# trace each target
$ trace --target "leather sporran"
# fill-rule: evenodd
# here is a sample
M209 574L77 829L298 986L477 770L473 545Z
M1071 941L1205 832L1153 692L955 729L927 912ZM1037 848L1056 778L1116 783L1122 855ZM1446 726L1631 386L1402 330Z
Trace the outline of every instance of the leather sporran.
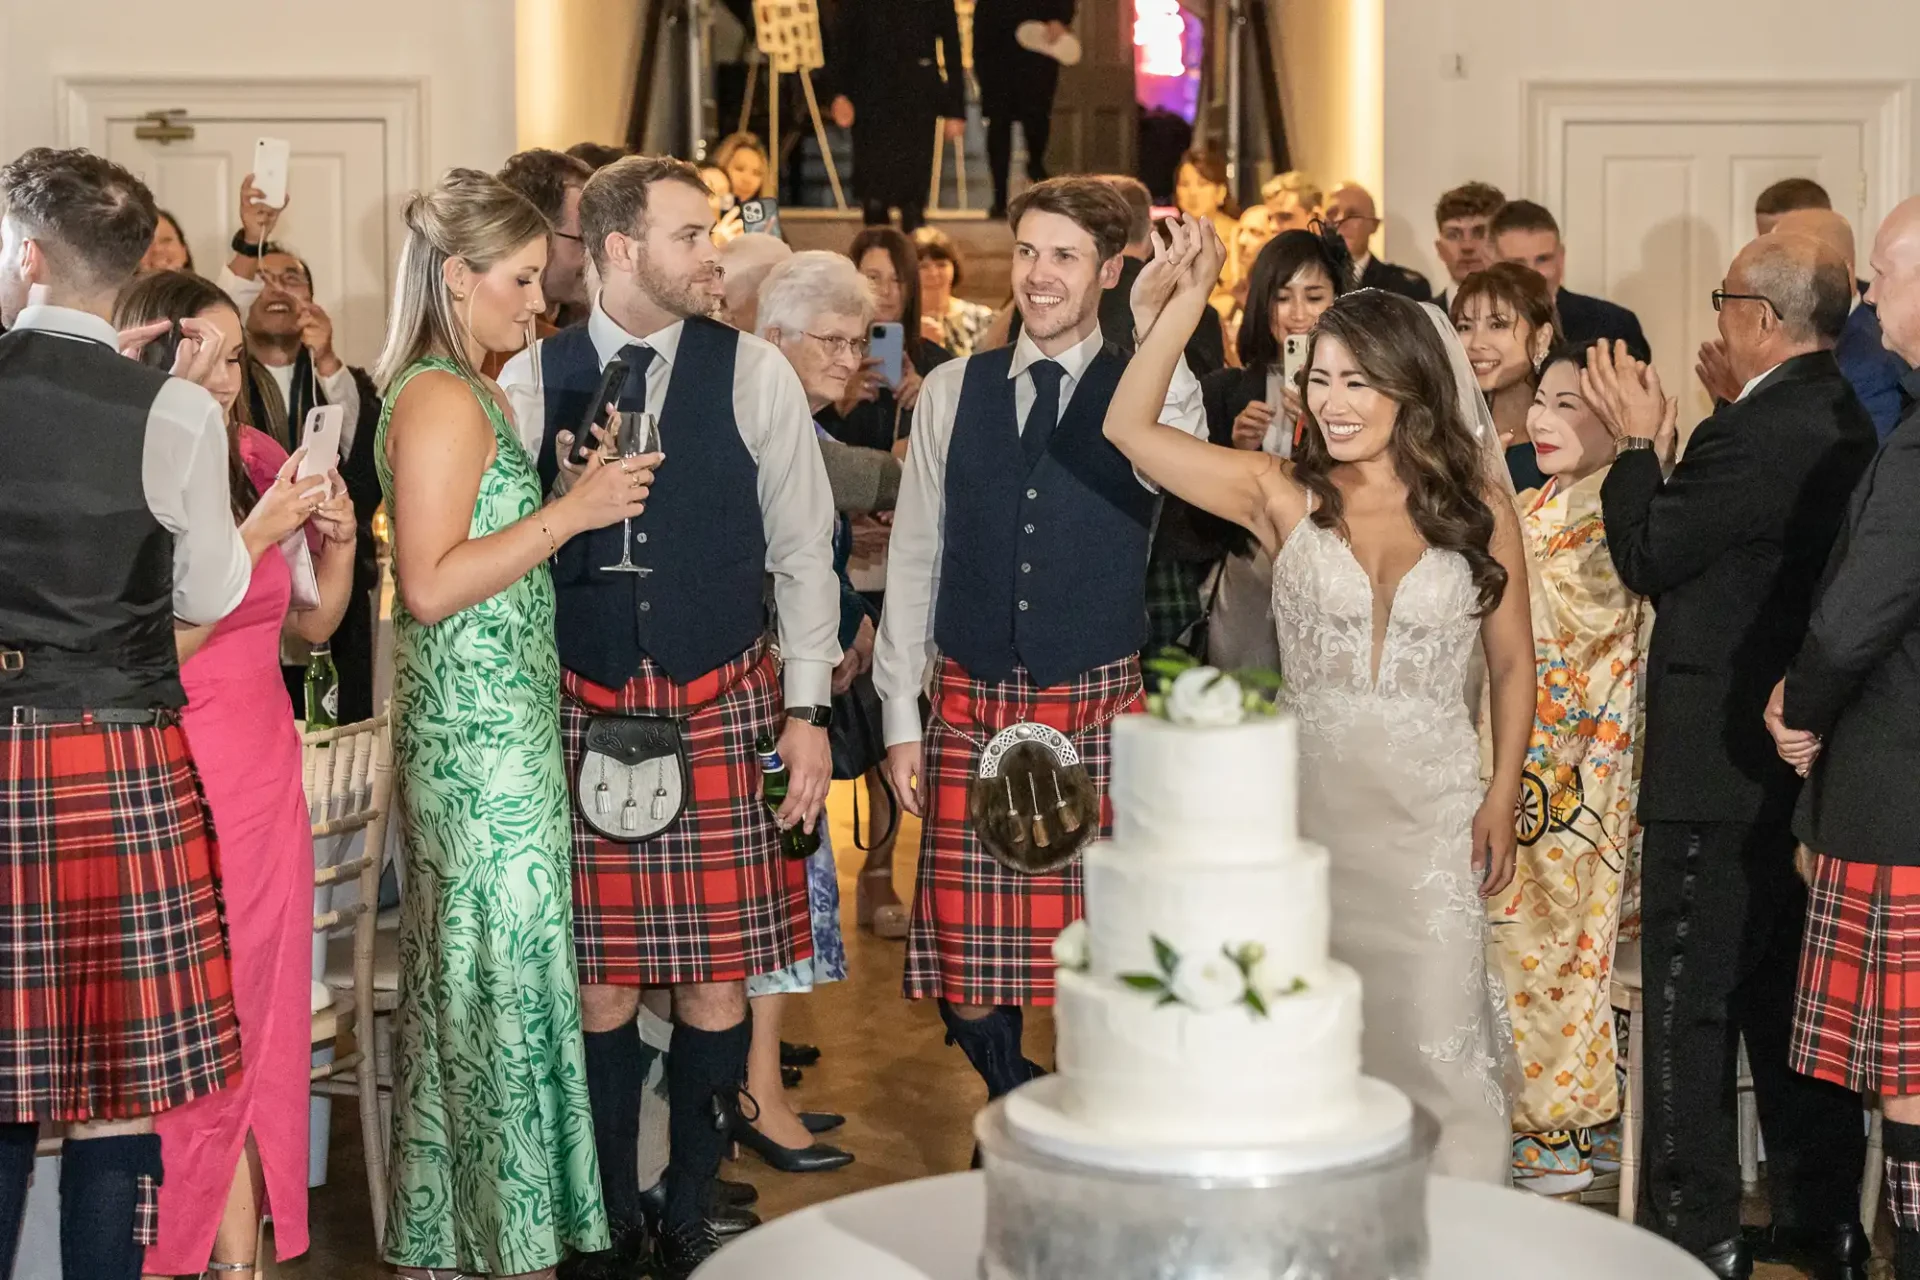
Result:
M1069 738L1048 726L1022 722L1000 733L988 744L969 794L969 817L974 830L991 856L1011 870L1034 876L1064 869L1099 832L1101 799Z
M575 803L584 821L598 835L613 842L630 844L644 842L671 828L685 809L688 792L688 760L681 722L663 717L631 715L595 715L588 720L574 788Z

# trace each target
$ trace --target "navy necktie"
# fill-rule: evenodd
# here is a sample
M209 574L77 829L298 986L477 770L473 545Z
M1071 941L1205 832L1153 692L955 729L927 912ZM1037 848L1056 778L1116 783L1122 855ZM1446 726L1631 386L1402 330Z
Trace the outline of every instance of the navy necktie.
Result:
M634 343L623 347L618 355L628 364L628 377L616 400L616 407L622 412L643 412L647 407L646 376L657 353L651 346ZM596 415L601 410L596 405Z
M1029 468L1035 465L1045 453L1060 414L1060 386L1065 373L1064 367L1052 360L1043 360L1029 366L1027 372L1033 379L1035 398L1024 423L1021 438L1024 457Z

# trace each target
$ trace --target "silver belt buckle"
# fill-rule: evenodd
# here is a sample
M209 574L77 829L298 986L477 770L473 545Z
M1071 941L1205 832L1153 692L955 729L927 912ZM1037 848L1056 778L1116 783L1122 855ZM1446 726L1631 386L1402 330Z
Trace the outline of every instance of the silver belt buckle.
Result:
M18 674L24 671L26 656L23 650L0 648L0 675L9 675Z

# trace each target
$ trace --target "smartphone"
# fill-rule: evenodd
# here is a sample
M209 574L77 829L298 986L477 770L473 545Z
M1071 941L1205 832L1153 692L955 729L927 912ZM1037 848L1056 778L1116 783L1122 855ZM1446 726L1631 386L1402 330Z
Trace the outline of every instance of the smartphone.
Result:
M583 466L595 447L591 434L594 427L601 425L606 405L616 401L627 380L628 366L623 358L615 355L605 366L595 393L588 403L578 426L568 460L570 466Z
M261 199L268 206L276 209L285 208L288 196L288 175L291 147L290 142L284 139L261 137L256 142L253 164L253 184L261 193Z
M869 355L880 362L880 371L889 386L897 388L903 379L904 351L904 326L898 322L872 324L869 337Z
M1295 334L1286 337L1283 344L1283 377L1288 386L1297 386L1299 375L1306 365L1309 343L1308 335Z
M344 422L344 409L336 405L318 405L309 410L303 429L302 442L307 451L296 473L296 483L317 477L326 479L339 464L339 452Z
M743 233L780 235L779 208L777 200L770 197L759 197L743 201L740 206Z

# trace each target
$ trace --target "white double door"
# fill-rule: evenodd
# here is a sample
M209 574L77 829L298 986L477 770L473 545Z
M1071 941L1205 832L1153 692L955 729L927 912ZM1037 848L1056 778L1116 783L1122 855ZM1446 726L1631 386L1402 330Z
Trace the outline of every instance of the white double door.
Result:
M1710 300L1734 254L1755 236L1753 205L1761 190L1783 177L1807 177L1820 182L1833 196L1835 208L1853 222L1862 263L1874 228L1865 222L1867 138L1861 121L1578 122L1564 131L1564 193L1555 202L1568 252L1566 286L1580 292L1599 294L1638 313L1668 393L1681 393L1683 431L1708 414L1712 406L1693 373L1698 346L1718 333Z
M376 119L295 120L239 117L185 120L194 136L166 143L139 138L142 119L109 117L105 122L105 153L143 177L161 206L175 216L191 248L197 270L211 280L231 255L230 243L238 227L238 195L242 179L251 171L255 143L261 136L283 138L291 143L287 205L274 238L309 264L317 301L334 321L336 350L351 364L370 365L383 341L392 263L398 249L398 228L390 223L387 166L387 122Z

